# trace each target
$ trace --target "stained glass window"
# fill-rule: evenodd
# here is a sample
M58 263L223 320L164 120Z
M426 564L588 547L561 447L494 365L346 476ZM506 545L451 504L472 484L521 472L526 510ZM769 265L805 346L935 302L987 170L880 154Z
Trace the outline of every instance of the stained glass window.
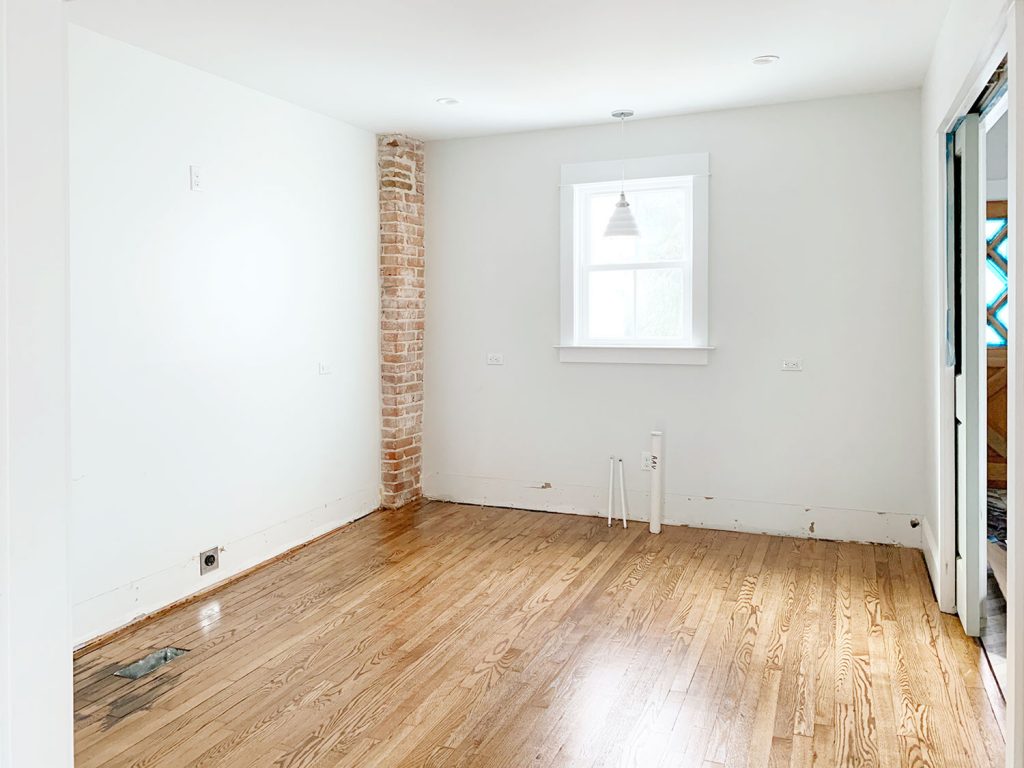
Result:
M1005 214L1005 203L990 203L985 229L987 252L985 284L985 298L987 306L987 321L986 338L988 347L1006 346L1008 334L1008 294L1007 263L1008 249L1007 226L1008 221Z
M1002 324L1004 328L1008 327L1008 304L1003 304L1000 309L996 311L995 316L998 321Z
M989 243L992 241L1007 222L1007 220L1003 218L989 218L986 223L986 239Z
M1006 276L998 266L989 258L987 262L985 293L986 305L991 308L1006 290L1007 282Z

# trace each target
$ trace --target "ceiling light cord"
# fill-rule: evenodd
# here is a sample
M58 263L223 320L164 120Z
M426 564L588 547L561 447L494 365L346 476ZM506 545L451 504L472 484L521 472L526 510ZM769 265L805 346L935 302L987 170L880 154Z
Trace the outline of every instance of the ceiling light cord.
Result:
M625 166L625 148L626 150L624 130L626 116L624 114L620 114L620 155L621 161L620 165L621 171L621 176L620 193L624 194Z

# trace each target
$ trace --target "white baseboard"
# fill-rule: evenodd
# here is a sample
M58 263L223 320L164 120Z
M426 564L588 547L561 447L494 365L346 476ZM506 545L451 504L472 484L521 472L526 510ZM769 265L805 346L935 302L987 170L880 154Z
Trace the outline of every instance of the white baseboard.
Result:
M948 613L956 613L955 598L952 580L942 575L941 556L937 539L931 523L925 518L922 525L923 553L937 602L941 611Z
M922 545L921 527L913 515L900 513L685 495L666 493L663 518L665 524L808 538L893 544L920 549ZM427 498L455 502L592 516L606 516L607 489L583 486L549 487L525 481L435 473L424 478L424 494ZM649 493L629 490L627 494L628 519L646 522L649 518Z
M938 547L933 531L927 518L923 521L922 528L922 547L925 560L928 571L933 584L939 584Z
M199 577L198 554L170 568L151 574L75 604L72 609L75 648L221 582L329 531L367 515L379 507L379 492L375 487L319 506L268 528L223 544L218 571Z

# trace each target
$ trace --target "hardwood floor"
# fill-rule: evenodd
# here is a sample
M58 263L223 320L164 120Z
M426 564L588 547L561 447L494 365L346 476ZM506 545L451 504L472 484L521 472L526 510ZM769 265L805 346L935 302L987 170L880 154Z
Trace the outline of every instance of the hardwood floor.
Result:
M416 509L376 513L194 604L182 607L76 660L76 768L202 766L320 768L331 766L781 766L1002 766L1004 748L998 697L977 643L964 636L956 619L937 611L920 552L892 547L815 541L666 526L658 537L639 524L609 529L602 519L432 503ZM191 651L136 682L111 676L115 669L165 645Z

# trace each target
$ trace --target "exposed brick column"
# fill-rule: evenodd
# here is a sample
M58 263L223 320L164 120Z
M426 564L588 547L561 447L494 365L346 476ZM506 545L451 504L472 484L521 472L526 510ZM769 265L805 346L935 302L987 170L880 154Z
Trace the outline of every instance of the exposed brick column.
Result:
M400 134L378 136L378 173L380 230L379 241L381 292L382 471L382 505L387 508L398 508L421 495L421 441L423 402L423 352L425 297L424 282L423 201L423 143Z

